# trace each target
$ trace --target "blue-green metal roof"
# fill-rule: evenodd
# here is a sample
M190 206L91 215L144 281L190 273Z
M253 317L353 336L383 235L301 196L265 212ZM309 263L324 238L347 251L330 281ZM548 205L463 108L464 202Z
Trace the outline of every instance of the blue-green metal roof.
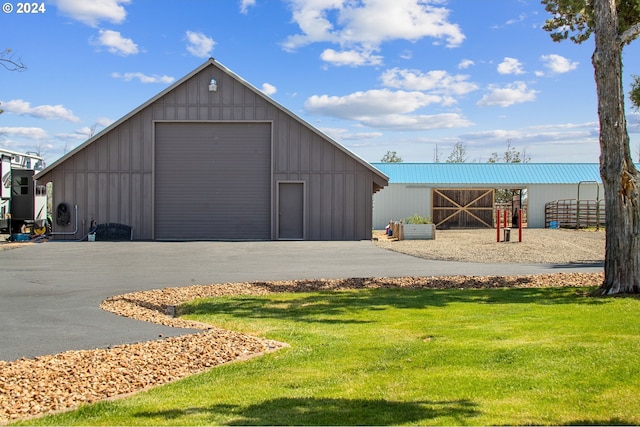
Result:
M372 165L390 178L389 183L418 184L449 184L480 185L493 184L499 185L556 184L577 184L583 181L594 181L601 183L599 163L406 163L372 163Z

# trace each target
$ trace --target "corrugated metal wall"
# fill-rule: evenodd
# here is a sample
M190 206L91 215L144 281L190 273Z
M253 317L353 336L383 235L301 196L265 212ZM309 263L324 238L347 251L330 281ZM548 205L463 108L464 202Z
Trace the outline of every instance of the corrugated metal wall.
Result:
M375 194L373 198L374 207L373 212L373 228L377 230L382 230L388 225L390 220L398 221L416 214L424 216L431 216L432 200L432 189L429 185L415 184L390 184L389 186Z
M304 181L307 186L306 237L310 240L351 240L370 239L372 224L372 195L375 179L380 185L380 179L370 168L302 123L285 110L271 103L247 87L244 83L215 65L210 64L150 104L133 112L111 129L91 143L83 146L38 179L41 184L50 181L54 183L54 206L62 202L78 206L79 231L72 235L74 224L53 230L59 233L56 238L78 239L88 230L91 217L99 223L117 222L133 226L134 239L153 239L153 173L154 121L205 121L209 122L264 121L272 122L272 173L269 192L272 199L276 191L276 181ZM270 238L275 239L276 222L275 203L271 200ZM211 77L216 79L218 88L217 92L210 92L208 88Z

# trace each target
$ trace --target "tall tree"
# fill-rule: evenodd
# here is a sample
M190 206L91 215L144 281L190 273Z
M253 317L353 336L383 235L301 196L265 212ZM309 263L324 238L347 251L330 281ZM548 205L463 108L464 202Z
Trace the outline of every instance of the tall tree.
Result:
M396 151L387 151L387 153L382 157L381 162L386 163L399 163L403 162L403 159L397 155Z
M454 146L451 153L445 162L450 163L463 163L468 159L466 147L462 141L458 141Z
M640 293L640 199L637 184L640 177L631 157L624 105L624 94L622 78L622 53L624 46L630 43L640 35L640 3L636 0L541 0L553 17L546 21L544 29L550 32L554 42L569 39L577 43L585 42L593 33L595 37L595 49L592 56L597 94L600 129L600 171L605 191L606 215L606 240L604 278L601 288L602 294Z

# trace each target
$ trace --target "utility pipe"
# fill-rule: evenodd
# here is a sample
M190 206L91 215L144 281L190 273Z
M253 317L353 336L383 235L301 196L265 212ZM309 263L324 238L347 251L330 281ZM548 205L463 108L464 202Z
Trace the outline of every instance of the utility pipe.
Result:
M78 206L76 203L75 208L75 230L71 232L51 232L50 235L74 235L77 233L78 229Z

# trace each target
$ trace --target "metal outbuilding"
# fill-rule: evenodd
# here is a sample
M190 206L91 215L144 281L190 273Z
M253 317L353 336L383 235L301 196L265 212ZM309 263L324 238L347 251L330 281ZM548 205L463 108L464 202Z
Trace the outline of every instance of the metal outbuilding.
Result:
M132 228L134 240L352 240L370 239L372 230L372 194L388 184L388 178L372 166L282 106L212 58L207 62L48 167L37 175L38 184L52 183L53 237L59 239L80 239L86 234L92 222L124 224ZM57 208L62 206L72 213L62 221L57 218Z
M537 228L545 227L545 205L551 202L561 200L592 200L600 202L604 200L604 193L598 163L371 163L389 177L389 186L374 195L373 225L375 229L384 229L390 220L401 220L416 214L434 218L434 201L444 189L467 190L471 189L492 191L498 189L521 190L526 198L528 227ZM468 211L472 208L460 202L460 211Z

